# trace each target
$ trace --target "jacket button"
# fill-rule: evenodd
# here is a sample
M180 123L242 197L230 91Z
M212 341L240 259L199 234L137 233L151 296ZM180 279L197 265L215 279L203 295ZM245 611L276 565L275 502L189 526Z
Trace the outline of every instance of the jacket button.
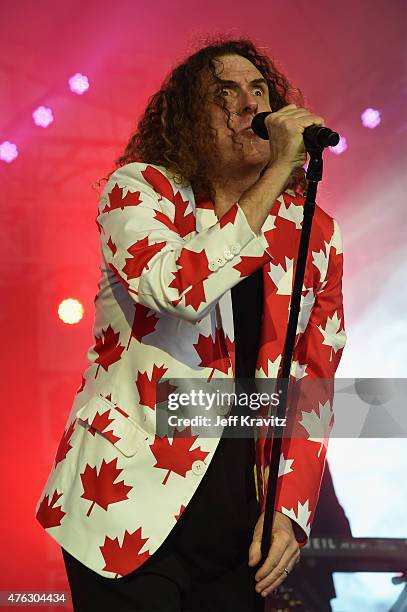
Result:
M225 265L226 261L223 257L219 257L216 261L216 263L217 263L219 267L223 267Z
M232 245L231 244L230 251L235 255L239 254L240 250L241 250L241 246L238 244L236 243Z
M197 460L192 465L192 469L193 473L197 475L201 475L205 472L206 466L203 461Z
M209 271L210 269L213 273L214 272L218 270L218 265L216 261L210 261L208 265Z
M230 250L225 250L224 252L224 256L226 260L230 260L233 259L234 255L233 254Z

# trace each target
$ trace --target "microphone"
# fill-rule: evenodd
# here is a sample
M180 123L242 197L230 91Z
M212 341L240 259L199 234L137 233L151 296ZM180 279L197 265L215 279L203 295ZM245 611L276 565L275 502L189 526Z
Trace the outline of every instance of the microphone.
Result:
M304 129L303 135L304 143L307 149L316 147L323 148L330 146L336 146L339 142L340 139L339 134L326 127L313 125ZM271 112L262 112L255 115L252 121L251 126L254 133L264 140L269 140L269 135L265 123L266 118Z

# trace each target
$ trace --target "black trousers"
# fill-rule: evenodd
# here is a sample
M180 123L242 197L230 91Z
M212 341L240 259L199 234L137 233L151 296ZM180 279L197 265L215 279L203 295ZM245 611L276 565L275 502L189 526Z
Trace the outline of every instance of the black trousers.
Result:
M253 468L254 462L254 447L252 439L221 438L211 463L192 499L169 535L157 551L139 568L124 577L116 579L106 578L89 569L62 548L63 555L75 612L109 612L113 610L120 612L202 612L259 612L264 610L264 600L255 590L255 575L257 568L248 567L248 553L259 512L259 505L256 499Z

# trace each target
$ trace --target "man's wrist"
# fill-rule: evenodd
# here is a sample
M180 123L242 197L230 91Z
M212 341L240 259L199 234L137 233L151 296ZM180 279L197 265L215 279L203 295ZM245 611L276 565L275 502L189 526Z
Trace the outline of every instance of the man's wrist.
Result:
M296 167L291 163L286 160L277 160L270 163L263 173L263 177L265 175L275 176L278 173L282 175L286 175L287 179Z
M295 524L290 517L281 512L276 510L275 513L277 513L279 516L280 523L284 524L286 527L294 533L294 524Z

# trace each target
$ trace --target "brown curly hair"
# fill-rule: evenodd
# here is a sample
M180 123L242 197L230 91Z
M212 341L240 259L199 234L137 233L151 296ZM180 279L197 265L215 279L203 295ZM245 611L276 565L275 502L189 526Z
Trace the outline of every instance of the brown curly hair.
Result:
M275 111L292 102L302 105L303 99L300 91L293 88L287 79L277 68L271 59L261 53L250 40L220 38L213 41L190 56L173 70L165 80L160 90L151 97L134 133L131 137L123 153L115 162L117 167L136 161L164 166L168 169L172 177L178 184L183 185L190 183L196 195L214 200L214 190L207 174L209 160L216 160L217 151L215 144L216 131L211 127L209 113L202 112L208 101L208 88L203 77L210 71L215 82L220 82L216 74L215 60L222 55L239 55L249 60L260 72L267 82L271 109ZM305 193L306 185L304 168L295 168L286 186L299 193ZM233 131L229 123L230 115L223 100L217 102L222 106L227 117L227 126Z

